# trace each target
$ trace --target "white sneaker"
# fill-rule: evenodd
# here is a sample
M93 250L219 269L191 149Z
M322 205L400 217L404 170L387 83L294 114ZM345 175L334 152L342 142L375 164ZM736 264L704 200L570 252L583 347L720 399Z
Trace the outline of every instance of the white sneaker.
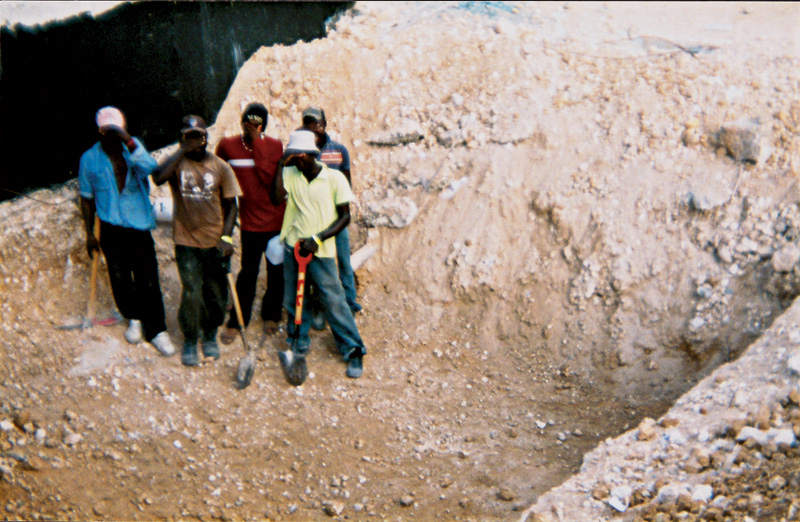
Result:
M166 331L162 331L153 338L150 342L163 356L170 356L175 353L175 349L167 332Z
M143 337L143 333L141 321L133 319L130 319L129 326L124 335L126 341L132 344L136 344L142 341Z

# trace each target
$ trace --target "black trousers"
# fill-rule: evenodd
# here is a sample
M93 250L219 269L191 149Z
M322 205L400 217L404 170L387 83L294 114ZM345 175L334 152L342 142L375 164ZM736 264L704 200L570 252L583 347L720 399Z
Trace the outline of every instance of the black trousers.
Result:
M107 263L111 287L115 303L121 315L126 318L140 320L143 326L144 337L148 342L159 333L166 330L163 301L160 287L157 260L151 232L116 226L101 221L100 244Z
M175 245L176 262L182 285L182 293L178 317L185 344L195 344L199 339L208 340L215 339L218 327L223 323L228 296L226 275L230 268L230 256L225 256L215 247L207 249Z
M251 316L261 262L268 243L271 239L280 233L279 231L265 232L253 232L241 230L242 251L241 256L241 269L237 277L236 287L245 326L249 324ZM264 321L272 320L279 323L281 319L284 290L284 282L283 267L279 265L274 265L267 260L267 287L262 300L261 317ZM232 310L226 326L238 329L239 323L234 310Z

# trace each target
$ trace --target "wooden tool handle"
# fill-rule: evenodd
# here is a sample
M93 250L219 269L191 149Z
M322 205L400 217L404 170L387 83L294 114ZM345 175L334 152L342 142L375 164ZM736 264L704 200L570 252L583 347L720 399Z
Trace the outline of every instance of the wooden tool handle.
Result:
M240 329L244 328L243 318L236 289L235 282L233 274L229 272L227 275L228 280L230 289L232 295L234 306L236 313Z
M92 261L90 279L89 299L87 313L87 320L93 320L95 315L97 288L97 283L99 259L100 251L94 251L92 255ZM95 214L93 233L94 237L99 241L100 237L100 221L99 216Z

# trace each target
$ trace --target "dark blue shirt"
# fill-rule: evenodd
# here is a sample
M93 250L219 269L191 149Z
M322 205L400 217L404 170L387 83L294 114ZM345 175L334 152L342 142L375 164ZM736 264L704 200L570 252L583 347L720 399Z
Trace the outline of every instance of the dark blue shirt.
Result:
M339 171L350 170L350 159L348 150L345 146L331 139L327 132L325 135L326 141L320 151L320 161L331 168Z

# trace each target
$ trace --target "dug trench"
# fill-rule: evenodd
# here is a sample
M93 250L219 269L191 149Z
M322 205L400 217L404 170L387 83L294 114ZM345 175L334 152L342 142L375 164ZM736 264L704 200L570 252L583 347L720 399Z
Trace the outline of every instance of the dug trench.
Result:
M360 3L325 41L262 49L241 69L216 122L212 137L235 133L241 107L252 99L272 99L270 133L282 137L311 99L326 107L332 131L353 145L355 191L353 245L377 252L356 272L363 313L356 318L368 348L363 378L347 380L328 330L313 334L308 382L296 389L284 382L275 354L283 339L271 338L262 346L253 383L245 390L235 389L235 369L244 352L238 340L219 359L189 370L146 345L126 345L122 325L64 332L57 327L83 319L89 272L72 182L2 204L2 404L2 503L6 519L267 519L516 520L547 491L577 474L592 448L670 410L675 401L720 365L735 359L770 327L798 293L800 212L791 159L799 144L794 119L800 116L787 91L748 91L756 108L773 106L773 155L747 164L717 141L722 115L710 109L693 119L681 93L680 73L714 74L738 86L737 60L763 60L762 55L720 50L703 62L681 52L648 57L632 66L578 54L566 42L542 44L540 33L514 25L515 17L529 17L559 35L560 6L526 7L493 16L440 8L428 16ZM180 288L168 225L155 231L169 333L180 342L176 317ZM299 60L324 75L345 63L356 64L352 78L339 80L333 93L286 71ZM485 75L478 89L469 70L494 62L497 71L529 71L536 89L523 93L506 76ZM787 61L767 61L775 77L796 85L797 69ZM719 93L698 80L691 95L714 108ZM106 278L101 276L99 311L114 310ZM448 39L434 38L428 24L447 16ZM597 15L598 5L571 11L575 23ZM393 47L361 45L380 37L393 38ZM261 324L256 319L246 333L256 342ZM635 16L619 6L611 8L620 19ZM353 110L346 100L355 97L365 105ZM760 15L780 16L770 5Z

